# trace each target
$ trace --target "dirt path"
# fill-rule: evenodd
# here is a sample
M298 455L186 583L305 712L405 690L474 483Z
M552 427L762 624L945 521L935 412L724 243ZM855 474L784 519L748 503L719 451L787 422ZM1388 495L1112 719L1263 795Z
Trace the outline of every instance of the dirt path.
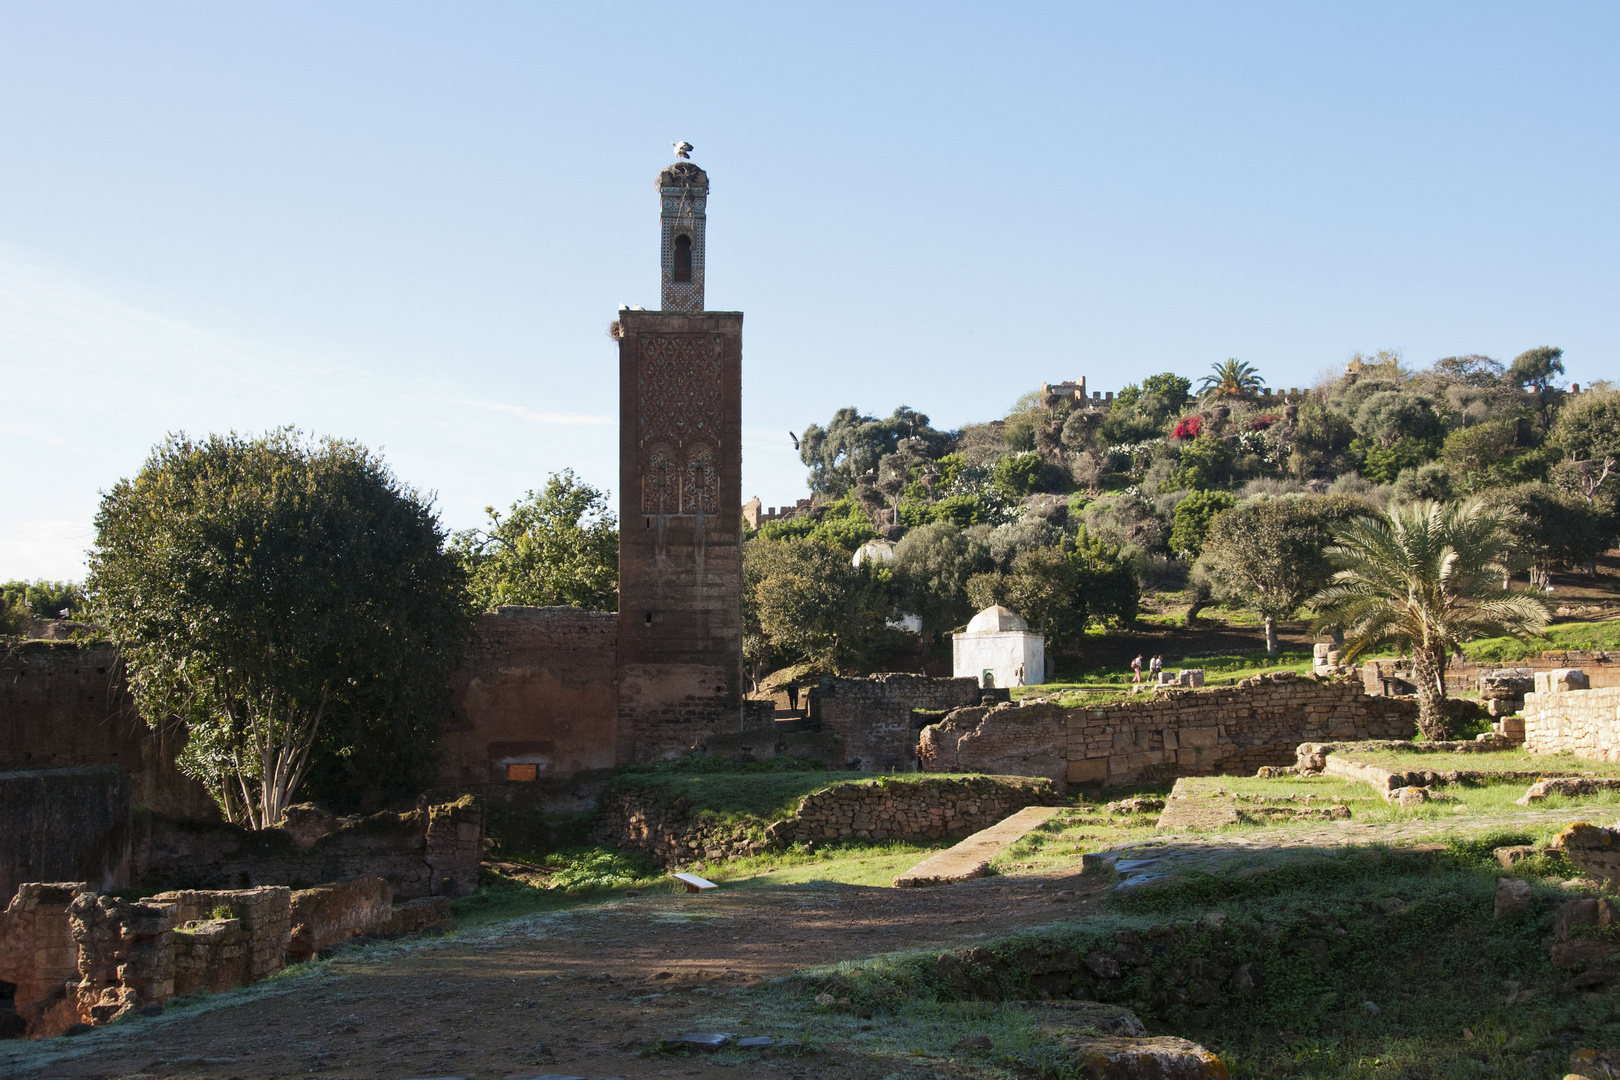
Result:
M201 1010L184 1007L69 1039L0 1049L0 1074L8 1077L259 1078L309 1075L400 1080L417 1077L530 1077L552 1073L587 1077L740 1076L697 1059L634 1056L637 1049L684 1032L704 1017L728 1016L731 1032L787 1038L798 1033L754 1029L744 1004L721 996L728 989L801 968L906 948L948 948L981 935L1092 913L1103 885L1062 873L995 877L936 889L895 889L829 884L729 890L697 896L648 896L477 928L437 942L357 950L307 973L218 997ZM760 1070L783 1076L862 1075L858 1065L784 1056L761 1059ZM46 1063L38 1055L53 1051L75 1055Z

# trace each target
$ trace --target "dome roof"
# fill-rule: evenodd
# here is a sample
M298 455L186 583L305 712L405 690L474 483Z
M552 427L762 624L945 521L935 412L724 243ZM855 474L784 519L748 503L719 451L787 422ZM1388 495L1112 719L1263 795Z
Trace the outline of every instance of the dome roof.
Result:
M867 561L875 561L881 564L893 563L895 557L893 544L883 539L874 539L863 544L855 553L852 560L853 565L858 566Z
M1029 629L1024 619L1006 607L999 605L993 605L976 614L966 627L966 633L989 633L1019 631L1025 631Z

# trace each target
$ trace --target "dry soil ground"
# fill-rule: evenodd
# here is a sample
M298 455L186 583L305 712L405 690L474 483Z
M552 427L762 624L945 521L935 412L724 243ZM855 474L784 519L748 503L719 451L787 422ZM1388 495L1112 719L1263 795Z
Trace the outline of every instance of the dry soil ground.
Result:
M803 1034L750 1025L746 1000L726 998L730 990L806 967L907 948L948 948L986 934L1094 912L1101 886L1061 872L998 877L935 889L899 889L823 884L728 890L699 895L650 895L477 928L438 941L355 951L270 983L76 1037L0 1052L0 1074L17 1077L260 1078L302 1076L373 1078L582 1076L586 1078L688 1076L860 1077L877 1067L832 1047L818 1053L765 1055L744 1068L713 1065L701 1057L637 1056L636 1051L721 1016L736 1018L731 1031L791 1040ZM47 1062L25 1056L55 1051L74 1055Z

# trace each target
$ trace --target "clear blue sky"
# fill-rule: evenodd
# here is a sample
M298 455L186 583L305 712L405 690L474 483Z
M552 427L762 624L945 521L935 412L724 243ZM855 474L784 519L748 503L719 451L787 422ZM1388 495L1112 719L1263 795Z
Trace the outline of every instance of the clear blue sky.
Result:
M1038 382L1080 376L1104 391L1167 368L1193 377L1230 355L1255 363L1272 385L1306 385L1357 351L1398 348L1413 364L1471 351L1506 359L1535 344L1563 346L1572 380L1618 376L1620 9L1611 4L762 5L2 2L0 15L0 576L79 576L99 492L133 471L164 432L298 426L379 446L404 480L437 493L447 524L466 528L566 466L605 488L615 486L616 356L605 330L620 302L657 305L655 176L681 138L711 175L708 306L745 311L744 492L776 505L805 493L788 435L848 404L881 414L908 403L947 427L993 416Z

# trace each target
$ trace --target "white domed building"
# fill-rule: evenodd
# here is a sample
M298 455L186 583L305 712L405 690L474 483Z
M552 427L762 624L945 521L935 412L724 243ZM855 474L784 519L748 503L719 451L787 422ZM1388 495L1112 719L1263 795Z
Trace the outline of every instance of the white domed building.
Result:
M953 674L957 677L973 677L984 687L1007 687L1042 684L1045 676L1044 637L1031 631L1023 618L1004 606L994 605L976 614L963 632L953 634Z

